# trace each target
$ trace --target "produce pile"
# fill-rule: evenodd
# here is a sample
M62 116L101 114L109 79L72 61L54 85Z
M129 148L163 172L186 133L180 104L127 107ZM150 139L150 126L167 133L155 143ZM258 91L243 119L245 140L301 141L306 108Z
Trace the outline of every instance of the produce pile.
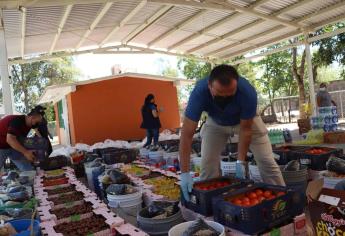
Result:
M62 196L56 197L47 200L54 202L53 203L56 205L72 202L77 201L83 200L84 198L84 197L83 193L79 192L75 192L71 194L63 194Z
M276 192L271 190L266 190L258 188L252 191L242 194L232 197L225 199L227 201L235 205L245 207L251 207L256 205L264 201L269 200L275 199L277 197L282 196L286 194L285 192L281 191Z
M222 188L230 185L233 184L230 180L224 180L220 181L219 180L215 181L212 181L204 183L198 183L194 184L193 188L197 189L198 190L206 190L204 191L219 189L217 188Z
M180 196L180 190L179 186L178 186L174 183L177 182L177 179L163 176L155 178L153 178L144 180L144 183L153 186L153 193L157 194L158 195L162 195L166 197L167 199L172 200L179 200Z
M67 187L62 187L54 189L48 189L44 190L49 194L47 195L52 195L61 194L74 191L76 190L74 185L71 185Z
M220 232L218 232L213 228L206 223L203 219L199 218L199 219L192 223L188 229L183 232L182 236L219 236L220 234Z
M105 218L101 216L93 215L92 217L73 222L67 223L63 223L55 226L54 229L55 229L57 233L61 233L65 236L80 236L91 235L94 233L109 229L109 224L108 226L105 222Z
M57 219L60 219L68 217L75 215L78 215L92 212L93 208L92 209L92 204L88 203L84 203L86 204L72 206L72 207L56 209L52 210L51 211L52 214L56 215Z
M135 165L128 165L123 168L123 170L124 172L135 176L146 176L150 174L150 171L147 169L140 167L139 167Z

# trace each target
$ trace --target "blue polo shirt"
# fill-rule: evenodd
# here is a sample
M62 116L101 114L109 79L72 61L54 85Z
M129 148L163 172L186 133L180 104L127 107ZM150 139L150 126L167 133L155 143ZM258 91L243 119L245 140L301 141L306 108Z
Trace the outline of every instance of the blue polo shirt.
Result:
M199 121L202 112L205 111L217 124L225 126L231 126L239 124L241 119L245 119L243 120L254 118L256 114L257 104L257 94L255 88L244 78L240 76L237 86L237 90L233 98L229 104L223 109L216 105L210 92L208 86L208 78L203 79L197 83L190 96L188 104L186 109L185 116L190 119L196 122Z

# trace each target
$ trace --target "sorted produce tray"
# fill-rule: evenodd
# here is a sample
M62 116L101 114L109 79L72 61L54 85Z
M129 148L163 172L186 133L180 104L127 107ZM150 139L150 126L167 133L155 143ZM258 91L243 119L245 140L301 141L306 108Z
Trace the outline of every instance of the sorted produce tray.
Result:
M274 153L280 156L279 160L277 160L278 165L286 165L289 161L294 160L298 160L299 153L302 152L307 149L311 147L307 146L294 146L288 145L286 146L274 147L273 150Z
M308 149L307 149L302 152L300 152L299 159L301 164L308 166L311 170L321 171L326 169L326 164L330 156L333 155L337 157L343 155L343 150L341 149L325 147L312 147Z
M182 205L192 210L205 216L209 216L213 214L212 207L212 198L224 192L229 191L234 191L249 185L253 182L249 181L241 181L238 179L227 177L220 177L222 178L217 178L204 181L195 182L192 191L190 195L190 200L191 201L187 202L184 197L181 193L181 201Z
M231 192L226 192L217 197L213 198L213 206L214 220L224 225L250 235L261 233L276 226L289 219L301 214L305 205L305 195L301 192L294 191L285 187L265 184L261 183L257 183L250 187Z

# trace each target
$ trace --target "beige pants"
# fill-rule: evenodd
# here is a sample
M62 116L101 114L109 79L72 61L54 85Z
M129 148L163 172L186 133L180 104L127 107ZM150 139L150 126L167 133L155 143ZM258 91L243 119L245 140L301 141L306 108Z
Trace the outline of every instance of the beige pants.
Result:
M200 133L202 138L201 153L202 158L201 169L201 179L205 180L206 179L218 177L221 175L220 166L220 161L219 157L227 142L231 134L239 134L240 125L232 126L223 126L216 124L209 116ZM252 129L252 139L249 147L254 156L256 162L258 166L263 181L268 184L285 185L280 169L273 157L272 147L268 135L267 129L260 116L256 116L254 119Z

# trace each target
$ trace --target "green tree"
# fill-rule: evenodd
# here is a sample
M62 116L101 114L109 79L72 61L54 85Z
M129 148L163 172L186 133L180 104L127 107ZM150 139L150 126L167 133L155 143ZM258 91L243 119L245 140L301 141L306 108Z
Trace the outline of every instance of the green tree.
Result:
M13 87L14 91L14 98L16 105L16 109L20 112L27 113L31 108L35 106L46 87L50 85L56 85L75 81L80 74L80 72L74 67L72 57L65 57L63 58L59 58L48 61L41 61L24 64L11 65ZM50 107L47 111L48 119L52 119L53 115L49 114L54 110Z
M202 62L192 58L180 58L178 62L178 68L187 79L194 79L199 80L209 75L212 69L212 67L211 63L207 62Z

